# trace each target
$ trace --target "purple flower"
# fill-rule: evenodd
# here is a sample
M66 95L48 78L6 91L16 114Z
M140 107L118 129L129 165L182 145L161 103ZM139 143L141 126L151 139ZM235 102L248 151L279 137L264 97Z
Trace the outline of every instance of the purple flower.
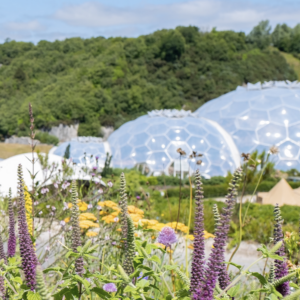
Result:
M8 249L8 257L12 257L15 255L16 249L16 243L15 226L15 222L13 208L11 197L11 189L9 189L8 212L9 210L9 230Z
M95 156L95 159L98 160L99 158L99 156Z
M20 164L18 167L18 190L19 194L18 205L18 220L19 238L20 252L22 260L22 268L26 282L29 287L33 292L36 286L36 268L38 261L35 253L30 235L28 231L28 227L26 219L26 215L25 204L23 177L22 167Z
M114 242L110 243L114 246L116 245L116 242Z
M56 182L53 184L56 189L58 189L59 186L57 186L61 183L57 181L58 182Z
M224 254L230 226L230 221L237 193L238 184L241 176L242 171L239 167L235 172L229 188L229 191L227 196L226 205L223 209L222 213L220 216L220 222L216 230L215 234L215 238L212 251L209 257L208 263L205 270L205 281L203 284L202 291L198 289L194 295L194 300L209 300L213 299L213 292L216 285L217 279L219 279L219 283L222 290L230 283L230 279L227 273L226 269L226 265L224 263L225 259Z
M115 284L113 283L108 283L103 286L103 290L107 292L117 292L117 288Z
M139 200L142 198L140 196L136 196L136 199Z
M157 242L162 244L166 246L167 247L171 247L171 245L177 242L177 237L174 230L170 227L164 227L159 234L158 239L157 237Z
M113 185L114 184L110 181L108 181L107 185L111 188Z
M91 176L94 177L95 177L95 173L92 173Z
M45 194L49 192L49 189L47 188L42 188L41 190L41 194Z
M281 216L280 208L279 208L278 204L276 204L274 210L275 221L274 232L274 242L275 244L281 241L283 242L282 246L276 252L276 254L282 257L285 257L285 247L283 238L282 225L283 220ZM279 279L284 276L288 275L288 268L286 258L283 261L279 260L275 260L275 279ZM284 296L290 295L289 294L289 281L287 281L282 284L276 288L278 292L279 292Z
M198 169L195 176L196 183L195 200L195 230L194 234L195 238L194 243L194 248L192 261L191 284L190 288L192 295L200 288L204 280L204 273L205 255L204 232L204 223L203 198L204 198L202 188L201 176Z
M97 166L93 166L93 170L97 170Z

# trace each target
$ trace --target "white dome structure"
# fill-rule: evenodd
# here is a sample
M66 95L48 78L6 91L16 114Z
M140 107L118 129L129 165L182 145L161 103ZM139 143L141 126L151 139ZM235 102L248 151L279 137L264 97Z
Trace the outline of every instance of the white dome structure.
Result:
M226 130L232 137L236 145L240 152L249 153L255 150L261 151L269 149L272 145L276 145L279 149L279 154L276 159L276 168L283 170L294 168L300 169L300 82L269 82L253 84L248 84L247 87L239 87L235 90L208 102L199 108L196 112L199 117L204 117L212 120L216 122Z
M215 122L203 118L199 118L194 114L188 111L166 110L153 111L144 116L140 117L133 121L127 122L109 136L108 140L111 150L113 156L112 161L113 167L122 168L131 168L139 165L150 174L158 175L163 173L168 174L174 174L179 171L186 172L194 172L198 167L204 176L226 175L228 171L234 171L240 164L239 153L230 135L219 125ZM195 164L197 159L180 159L180 155L177 151L178 147L184 150L188 156L194 151L203 154L201 166Z
M9 190L11 187L12 195L13 197L17 196L18 190L17 191L18 180L18 176L17 172L19 164L23 165L22 166L23 174L23 179L29 190L33 189L32 188L32 180L29 171L32 172L32 153L26 153L11 157L0 162L0 196L6 196L9 194ZM48 164L50 168L44 170L38 160L38 155L34 152L34 158L36 161L34 165L34 173L37 174L35 178L35 182L39 182L42 186L46 186L52 184L55 177L59 175L59 169L62 169L62 159L60 156L48 154ZM75 179L84 180L91 180L92 177L84 172L77 166L73 166L73 175L65 179L71 180ZM93 180L99 182L100 182L100 179L94 177ZM46 154L40 154L44 156Z

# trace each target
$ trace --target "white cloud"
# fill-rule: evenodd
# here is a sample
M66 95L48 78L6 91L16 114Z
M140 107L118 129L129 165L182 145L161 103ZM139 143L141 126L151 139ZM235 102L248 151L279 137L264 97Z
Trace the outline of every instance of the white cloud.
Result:
M255 5L251 2L231 0L226 1L218 0L191 0L172 4L146 5L135 7L118 8L111 6L103 5L97 2L86 2L82 4L65 6L54 13L53 18L64 22L72 26L90 27L137 26L147 26L159 28L168 28L180 25L195 25L201 27L212 27L216 26L220 29L245 30L249 30L260 21L264 19L268 19L274 22L287 22L293 25L297 23L300 12L300 5L298 8L286 6L277 7L271 4L267 5L265 4Z
M22 22L10 22L5 25L5 26L7 30L16 31L41 31L45 29L45 27L37 21L33 20L34 21Z

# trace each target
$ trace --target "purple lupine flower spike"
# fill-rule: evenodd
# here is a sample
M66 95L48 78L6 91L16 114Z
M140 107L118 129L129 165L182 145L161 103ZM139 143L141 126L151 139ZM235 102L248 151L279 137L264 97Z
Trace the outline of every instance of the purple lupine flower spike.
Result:
M15 225L14 213L13 208L11 194L11 189L10 187L9 192L8 206L9 216L9 230L8 249L7 256L10 257L14 257L16 250L16 244Z
M275 225L274 228L274 242L275 244L281 241L283 242L282 246L277 250L276 254L282 257L285 257L285 246L284 244L282 226L283 220L281 216L280 208L279 208L278 204L276 204L274 210ZM288 268L286 258L284 260L284 261L279 260L275 260L275 280L285 276L288 275ZM284 296L289 295L289 282L287 281L282 284L276 288L278 292L279 292Z
M198 299L196 291L201 288L201 286L204 280L204 273L205 255L204 232L204 223L203 198L204 198L203 193L202 187L201 176L198 169L195 176L196 185L195 198L195 224L194 234L195 238L194 241L194 248L192 261L191 280L190 290L193 297L193 299Z
M23 174L21 164L18 167L18 189L19 193L18 206L18 226L20 247L20 251L22 262L22 267L27 285L29 286L31 290L34 290L36 286L36 268L38 261L34 250L33 245L28 229L26 218L25 202L24 193Z
M238 168L235 172L229 188L226 202L226 207L224 207L222 212L220 216L220 223L219 223L215 233L215 238L212 251L209 258L207 266L205 270L205 281L203 285L202 291L197 290L198 298L196 299L207 300L213 300L213 293L218 277L219 277L220 288L225 288L229 283L229 276L227 275L226 268L224 268L224 253L229 231L230 225L230 221L237 193L238 184L240 180L242 169Z
M7 299L6 296L6 291L4 283L4 279L1 275L0 277L0 299ZM3 260L6 265L7 263L7 259L4 250L2 238L1 233L0 234L0 260Z

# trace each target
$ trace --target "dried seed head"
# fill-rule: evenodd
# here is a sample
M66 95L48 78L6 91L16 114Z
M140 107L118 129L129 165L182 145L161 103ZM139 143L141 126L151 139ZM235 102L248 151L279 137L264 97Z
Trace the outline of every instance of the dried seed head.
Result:
M250 158L250 154L248 152L247 154L243 153L242 152L241 156L243 159L243 161L248 162Z
M202 164L202 160L198 160L196 163L197 165L201 165Z
M278 147L274 146L272 146L272 148L271 146L269 150L270 154L275 155L279 153L279 151Z

